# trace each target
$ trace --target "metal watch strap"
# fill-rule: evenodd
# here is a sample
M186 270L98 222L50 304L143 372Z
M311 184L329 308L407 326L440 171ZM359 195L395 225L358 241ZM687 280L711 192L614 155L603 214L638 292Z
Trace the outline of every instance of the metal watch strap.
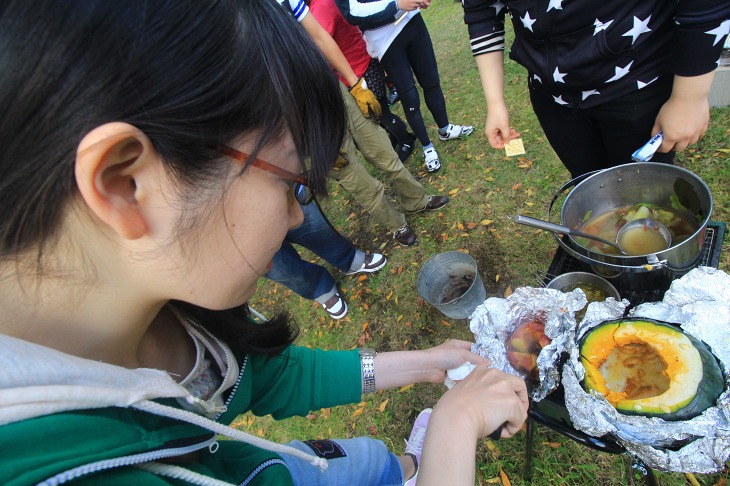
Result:
M361 362L362 386L362 394L374 393L376 390L374 366L374 359L377 353L372 348L360 348L359 351Z

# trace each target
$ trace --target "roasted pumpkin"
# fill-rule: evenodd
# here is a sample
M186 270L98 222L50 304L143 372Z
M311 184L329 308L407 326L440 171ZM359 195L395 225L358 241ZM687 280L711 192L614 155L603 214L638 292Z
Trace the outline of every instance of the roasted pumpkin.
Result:
M640 415L672 421L687 420L699 415L708 408L715 405L724 388L724 377L716 359L704 343L685 333L676 325L649 319L625 319L605 322L587 332L579 343L582 363L586 371L583 385L586 390L595 390L601 394L621 413L628 415Z

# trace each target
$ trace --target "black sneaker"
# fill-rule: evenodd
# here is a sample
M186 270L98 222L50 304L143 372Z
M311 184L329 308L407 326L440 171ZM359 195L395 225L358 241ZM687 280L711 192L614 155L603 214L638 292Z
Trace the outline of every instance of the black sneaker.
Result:
M417 238L409 226L406 224L401 228L394 232L394 238L400 245L405 246L411 246L417 243Z

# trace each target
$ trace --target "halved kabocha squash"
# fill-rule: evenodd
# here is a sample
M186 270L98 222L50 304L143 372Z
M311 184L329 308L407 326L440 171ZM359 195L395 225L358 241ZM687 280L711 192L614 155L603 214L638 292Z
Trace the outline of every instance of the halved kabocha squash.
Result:
M669 421L688 420L699 415L708 408L715 405L725 386L723 374L715 357L704 343L685 333L676 325L649 319L622 319L603 323L588 331L579 342L582 363L586 370L583 386L586 391L595 390L604 396L621 414L663 418Z

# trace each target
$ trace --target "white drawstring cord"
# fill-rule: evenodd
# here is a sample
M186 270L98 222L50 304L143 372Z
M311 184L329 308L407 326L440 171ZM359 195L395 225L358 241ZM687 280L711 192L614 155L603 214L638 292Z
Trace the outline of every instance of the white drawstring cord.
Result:
M204 486L235 486L234 484L218 480L189 470L181 467L168 464L164 464L156 462L150 462L137 465L136 467L160 476L164 476L182 480L192 484Z
M168 406L163 405L147 400L143 400L130 405L134 408L158 415L180 420L203 427L216 433L237 440L274 452L295 456L325 471L328 466L327 461L323 458L317 457L289 446L272 442L252 435L230 427L200 416L194 413Z

